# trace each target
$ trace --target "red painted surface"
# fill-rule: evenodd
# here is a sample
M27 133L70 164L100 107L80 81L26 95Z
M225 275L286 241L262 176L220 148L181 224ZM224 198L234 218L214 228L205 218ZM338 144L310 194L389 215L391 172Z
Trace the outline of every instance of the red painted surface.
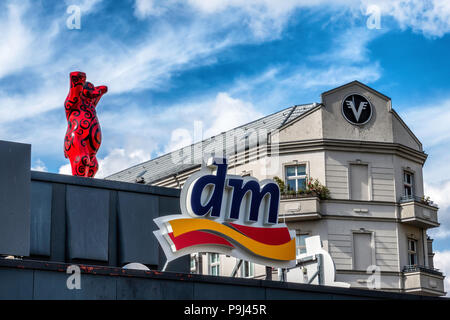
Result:
M217 235L210 233L202 231L191 231L176 237L170 232L169 235L177 250L180 250L184 248L196 245L210 244L214 244L228 246L232 248L234 247L230 242L223 238Z
M98 163L96 155L101 143L101 128L96 113L96 106L103 94L107 93L107 86L101 86L96 87L91 83L86 81L86 74L82 72L70 72L70 90L64 104L68 126L64 141L64 156L70 160L73 175L85 177L94 177L98 169Z
M289 242L291 239L288 228L284 227L285 228L273 228L255 227L240 225L232 223L228 224L238 231L250 238L256 241L269 245L280 245Z

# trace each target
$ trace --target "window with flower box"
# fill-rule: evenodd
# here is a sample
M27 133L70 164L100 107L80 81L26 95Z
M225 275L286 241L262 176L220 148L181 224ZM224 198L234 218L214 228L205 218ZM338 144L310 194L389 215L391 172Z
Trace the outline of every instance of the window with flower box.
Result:
M307 177L306 170L306 164L301 164L297 165L289 165L285 167L285 171L286 191L288 192L293 191L297 192L306 190Z

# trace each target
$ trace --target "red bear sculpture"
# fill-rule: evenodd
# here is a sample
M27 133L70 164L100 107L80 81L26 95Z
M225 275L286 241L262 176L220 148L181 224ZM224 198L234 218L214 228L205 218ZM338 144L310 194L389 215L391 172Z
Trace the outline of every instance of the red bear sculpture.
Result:
M91 83L86 81L86 74L82 72L70 72L70 90L64 104L68 126L64 141L64 156L70 160L73 175L85 177L94 177L98 169L98 162L96 158L96 154L101 144L101 128L96 113L96 106L103 94L107 93L107 86L101 86L96 87Z

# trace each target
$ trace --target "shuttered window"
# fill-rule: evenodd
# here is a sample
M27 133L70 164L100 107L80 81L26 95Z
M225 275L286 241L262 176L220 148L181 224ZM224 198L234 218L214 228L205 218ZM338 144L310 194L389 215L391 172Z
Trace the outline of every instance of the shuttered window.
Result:
M360 200L369 201L369 194L368 171L368 166L360 164L350 164L350 192L351 200Z

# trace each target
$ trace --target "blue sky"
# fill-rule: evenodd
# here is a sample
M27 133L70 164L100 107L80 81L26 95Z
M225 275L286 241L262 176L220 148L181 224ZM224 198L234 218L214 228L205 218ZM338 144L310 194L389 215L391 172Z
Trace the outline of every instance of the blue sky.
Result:
M109 91L99 104L98 111L103 133L103 140L99 155L101 170L100 177L141 162L191 142L194 121L201 121L206 137L292 105L320 101L320 93L356 79L391 97L393 106L422 142L429 157L424 168L425 190L440 206L440 219L442 227L432 232L440 259L450 265L450 168L450 131L447 126L450 121L450 3L445 0L400 0L396 1L336 0L305 1L299 0L272 1L268 0L184 0L125 0L119 1L93 0L43 1L2 1L0 5L0 111L0 139L32 144L32 165L34 169L67 173L68 163L63 154L62 144L66 126L63 104L68 88L68 73L74 70L83 70L95 85L108 85ZM81 29L69 29L66 22L72 18L66 10L72 4L81 9Z

